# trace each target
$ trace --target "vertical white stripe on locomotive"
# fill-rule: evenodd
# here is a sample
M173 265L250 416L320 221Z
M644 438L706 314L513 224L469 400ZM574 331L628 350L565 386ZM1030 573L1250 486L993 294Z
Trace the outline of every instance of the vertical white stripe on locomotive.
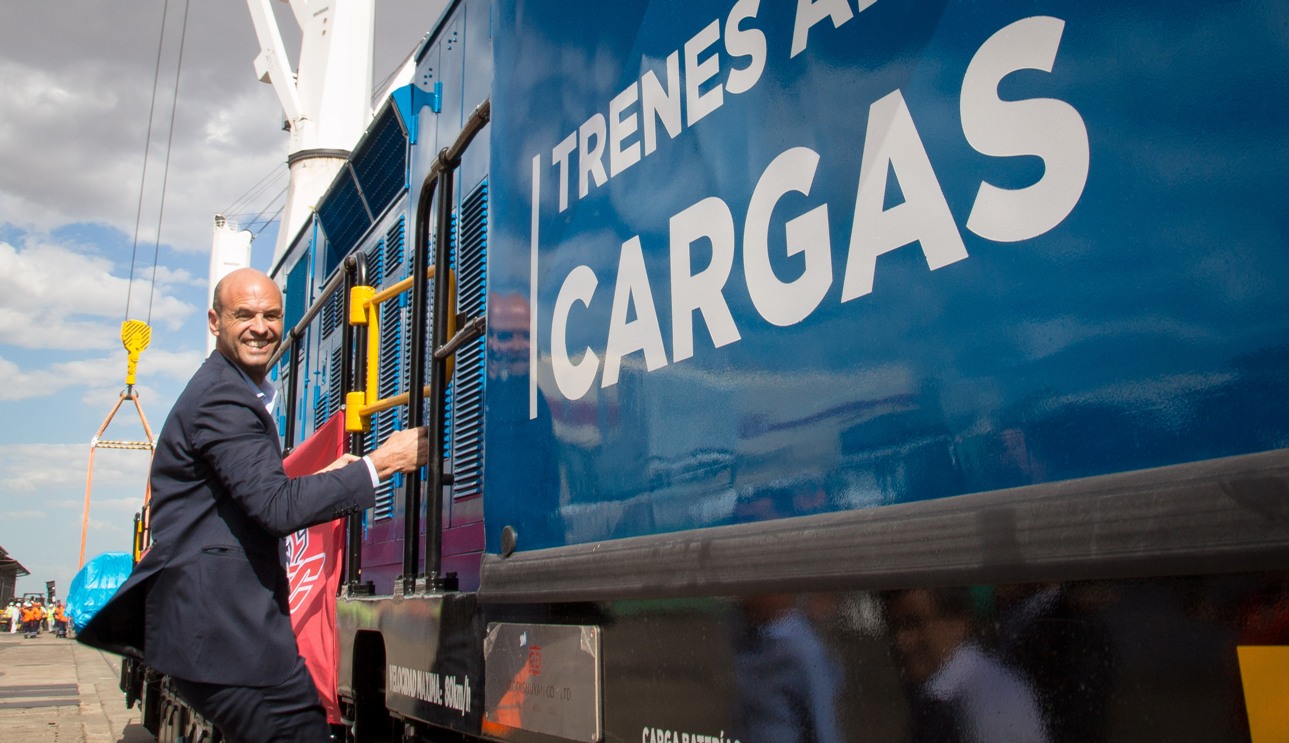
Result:
M537 293L540 191L540 176L541 156L539 152L532 160L531 234L530 249L530 293L529 348L529 420L535 420L537 416L537 369L538 346L537 323L538 314L537 307Z

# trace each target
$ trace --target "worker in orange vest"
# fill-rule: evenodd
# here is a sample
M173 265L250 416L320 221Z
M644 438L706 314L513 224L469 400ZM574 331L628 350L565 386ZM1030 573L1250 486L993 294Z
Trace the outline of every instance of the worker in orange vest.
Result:
M53 616L54 630L57 637L67 637L67 625L68 619L62 602L60 601L55 604Z
M33 603L29 601L23 605L22 619L25 638L33 638L37 636L39 628L40 614L39 608Z

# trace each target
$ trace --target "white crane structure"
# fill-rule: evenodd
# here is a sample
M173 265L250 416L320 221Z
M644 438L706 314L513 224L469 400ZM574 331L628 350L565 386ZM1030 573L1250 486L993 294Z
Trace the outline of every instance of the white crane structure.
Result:
M290 133L287 157L289 180L271 266L277 266L372 120L372 85L374 50L375 0L278 0L288 5L301 33L299 65L293 71L270 0L246 0L261 51L254 61L254 69L261 82L271 83L284 112L283 128ZM221 215L215 215L209 282L210 291L230 271L249 265L251 235ZM411 81L415 68L414 54L409 54L390 78L380 100ZM427 15L442 13L448 0L426 0Z
M290 134L287 162L291 173L272 264L276 265L342 166L371 119L371 96L373 60L374 0L279 0L288 4L302 33L299 66L293 73L270 0L246 0L261 49L253 64L261 82L271 83L285 114L284 127Z
M219 280L234 270L250 265L252 234L246 230L240 230L236 222L228 220L224 215L215 214L209 272L207 307L212 306L214 289ZM215 350L215 337L209 333L205 333L207 356Z

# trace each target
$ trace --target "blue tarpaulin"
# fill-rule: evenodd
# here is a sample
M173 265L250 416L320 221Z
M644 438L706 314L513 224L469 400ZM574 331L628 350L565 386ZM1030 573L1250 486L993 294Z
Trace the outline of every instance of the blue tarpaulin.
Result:
M73 578L68 595L66 609L75 630L80 631L89 621L113 596L121 584L125 582L133 567L132 554L121 552L103 553L90 560Z

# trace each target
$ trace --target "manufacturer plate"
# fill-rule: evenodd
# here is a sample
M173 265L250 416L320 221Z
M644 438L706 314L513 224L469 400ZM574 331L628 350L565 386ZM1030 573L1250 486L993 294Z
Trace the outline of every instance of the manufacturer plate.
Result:
M602 737L600 657L600 628L591 626L491 623L484 641L485 681L485 718L487 723L526 730L575 741L596 742Z

